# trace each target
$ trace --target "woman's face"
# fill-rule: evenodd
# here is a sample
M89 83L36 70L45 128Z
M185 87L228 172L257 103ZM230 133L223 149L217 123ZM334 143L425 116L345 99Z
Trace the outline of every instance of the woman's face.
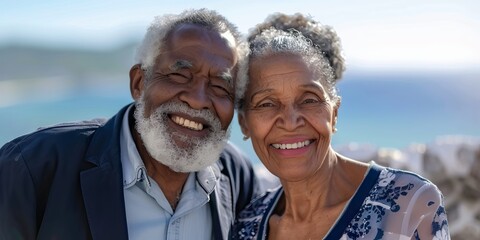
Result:
M289 54L279 54L251 60L249 74L250 80L246 92L244 113L238 116L243 133L251 138L254 149L266 168L281 179L292 181L299 181L313 175L318 170L330 149L330 142L336 119L338 107L328 96L322 85L309 69L307 65L300 56Z

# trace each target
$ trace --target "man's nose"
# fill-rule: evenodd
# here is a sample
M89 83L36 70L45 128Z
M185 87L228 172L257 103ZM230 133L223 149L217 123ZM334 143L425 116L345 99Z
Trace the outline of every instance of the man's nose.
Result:
M186 87L186 89L180 95L180 100L188 104L191 108L196 109L209 109L212 105L212 103L208 93L208 79L198 79L191 82L193 83Z

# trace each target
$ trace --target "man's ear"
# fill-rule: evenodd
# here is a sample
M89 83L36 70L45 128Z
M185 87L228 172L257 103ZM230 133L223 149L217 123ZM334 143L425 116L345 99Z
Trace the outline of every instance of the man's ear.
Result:
M243 112L239 111L240 112L237 112L238 119L240 127L242 132L245 137L250 137L249 134L249 130L247 126L245 121L245 117Z
M138 100L142 94L142 93L144 89L144 85L145 77L143 69L142 69L140 64L136 64L131 68L129 73L130 79L130 87L131 95L133 99Z

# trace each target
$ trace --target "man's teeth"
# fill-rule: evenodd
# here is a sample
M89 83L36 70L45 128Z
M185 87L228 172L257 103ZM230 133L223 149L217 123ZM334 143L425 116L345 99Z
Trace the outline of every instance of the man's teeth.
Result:
M295 149L304 147L309 145L311 142L310 140L306 140L306 141L294 143L284 144L272 144L273 147L277 149L283 149L281 150L288 149Z
M198 123L194 121L182 118L182 117L177 116L173 116L172 119L173 121L179 125L186 127L190 129L199 131L203 129L203 125L202 123Z

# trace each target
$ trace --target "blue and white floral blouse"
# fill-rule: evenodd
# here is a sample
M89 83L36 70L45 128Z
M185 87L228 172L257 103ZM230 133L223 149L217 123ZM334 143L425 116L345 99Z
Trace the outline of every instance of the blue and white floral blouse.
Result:
M372 162L362 182L339 216L335 223L331 228L324 239L346 240L353 239L450 239L446 215L443 202L443 197L437 187L429 181L411 172L382 167ZM283 194L283 188L280 187L269 191L249 204L238 216L233 232L233 239L268 239L268 221L279 200Z

